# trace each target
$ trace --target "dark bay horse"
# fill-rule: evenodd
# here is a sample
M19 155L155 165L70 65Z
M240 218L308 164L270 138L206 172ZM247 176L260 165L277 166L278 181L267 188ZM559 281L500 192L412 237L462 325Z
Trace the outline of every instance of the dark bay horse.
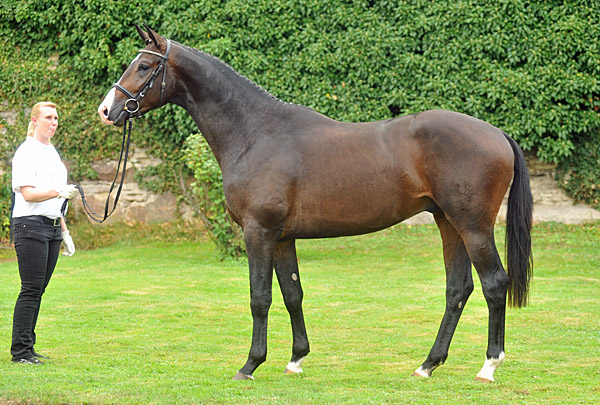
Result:
M467 300L474 288L470 264L475 266L489 310L489 336L485 363L476 378L492 382L494 371L504 361L505 304L520 307L526 304L532 268L531 243L532 200L528 174L521 149L506 133L485 122L456 112L436 110L379 122L361 123L340 123L305 107L280 101L212 56L163 38L146 26L146 31L136 27L146 45L107 95L97 111L106 124L123 124L130 116L137 116L168 103L180 105L192 116L214 153L222 170L224 191L229 214L243 229L248 254L253 328L252 342L247 362L235 375L234 379L253 379L253 372L267 357L267 318L272 299L273 268L277 276L286 307L290 315L293 334L292 358L286 369L286 373L299 373L309 347L302 309L302 292L295 248L295 239L336 237L369 233L389 227L423 211L432 212L441 233L447 283L445 311L437 337L427 358L413 375L427 377L446 360L451 339ZM494 228L497 214L512 180L508 202L506 242L506 273L495 245Z

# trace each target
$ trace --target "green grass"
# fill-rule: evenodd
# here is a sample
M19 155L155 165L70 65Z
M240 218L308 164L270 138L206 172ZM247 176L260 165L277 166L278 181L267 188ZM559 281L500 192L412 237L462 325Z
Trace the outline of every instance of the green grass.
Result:
M575 226L552 224L537 225L534 230L535 273L529 307L507 310L506 363L495 373L496 383L480 384L473 380L484 362L487 339L487 310L478 281L455 334L447 362L428 379L411 378L411 373L423 362L435 337L443 313L445 284L439 235L435 226L400 226L376 234L350 238L298 242L300 269L305 295L304 309L311 347L302 375L286 376L282 374L291 354L291 334L289 319L276 286L269 321L269 360L255 371L256 382L230 380L245 362L250 344L251 322L246 261L221 262L207 240L184 241L181 233L148 228L141 238L126 234L111 247L78 252L71 258L62 257L43 301L38 326L38 351L51 357L43 367L11 364L9 351L13 308L19 286L16 261L0 262L0 345L0 403L91 403L95 404L250 403L456 403L594 403L600 401L600 248L600 223ZM75 239L94 235L75 229ZM498 245L504 239L502 226L497 231Z

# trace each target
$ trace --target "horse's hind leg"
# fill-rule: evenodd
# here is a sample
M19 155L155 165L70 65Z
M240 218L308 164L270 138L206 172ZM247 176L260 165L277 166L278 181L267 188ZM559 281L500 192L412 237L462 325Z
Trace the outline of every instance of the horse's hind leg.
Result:
M425 362L415 371L413 375L425 377L429 377L433 370L444 363L448 355L449 346L467 300L474 288L471 271L471 263L461 236L445 217L443 211L435 214L436 222L440 230L443 243L444 258L446 273L446 309L436 340Z
M489 314L488 339L488 346L484 365L478 374L476 379L489 382L494 381L493 375L495 371L504 361L505 314L508 283L508 277L502 265L494 240L493 226L489 226L486 231L481 227L475 231L465 230L462 235L471 259L481 281L483 293L487 303Z
M303 293L300 281L297 260L295 245L295 241L279 242L275 249L274 264L276 273L285 304L290 316L292 328L293 338L292 357L286 368L285 372L288 374L298 373L302 372L301 364L305 357L309 352L309 345L304 320L302 308Z

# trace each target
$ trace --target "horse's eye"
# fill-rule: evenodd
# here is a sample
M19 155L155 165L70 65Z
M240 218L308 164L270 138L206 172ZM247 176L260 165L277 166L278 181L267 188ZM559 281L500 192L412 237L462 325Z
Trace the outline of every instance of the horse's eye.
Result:
M141 72L145 72L150 69L150 66L149 66L145 64L140 64L138 67L138 71Z

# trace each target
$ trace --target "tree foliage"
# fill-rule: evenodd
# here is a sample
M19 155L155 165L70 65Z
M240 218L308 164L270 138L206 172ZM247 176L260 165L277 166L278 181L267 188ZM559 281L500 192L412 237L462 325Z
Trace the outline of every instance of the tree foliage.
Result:
M16 125L0 122L6 130L0 152L6 165L25 132L26 108L42 99L52 99L60 106L61 127L55 145L71 163L72 178L94 177L88 166L89 161L114 154L119 142L118 129L102 126L96 114L96 106L143 45L131 24L145 22L164 36L215 55L281 99L308 106L336 119L347 121L379 120L433 108L446 108L473 115L504 129L524 147L544 160L568 166L571 171L588 170L588 166L580 167L571 159L581 146L596 142L600 126L600 2L596 0L581 1L467 0L370 0L182 0L113 2L100 0L13 1L3 0L0 4L0 90L1 108L19 112ZM182 148L186 138L198 130L183 110L169 105L138 121L145 136L136 135L135 143L151 148L164 162L161 181L153 183L157 189L173 188L175 173L182 170Z

